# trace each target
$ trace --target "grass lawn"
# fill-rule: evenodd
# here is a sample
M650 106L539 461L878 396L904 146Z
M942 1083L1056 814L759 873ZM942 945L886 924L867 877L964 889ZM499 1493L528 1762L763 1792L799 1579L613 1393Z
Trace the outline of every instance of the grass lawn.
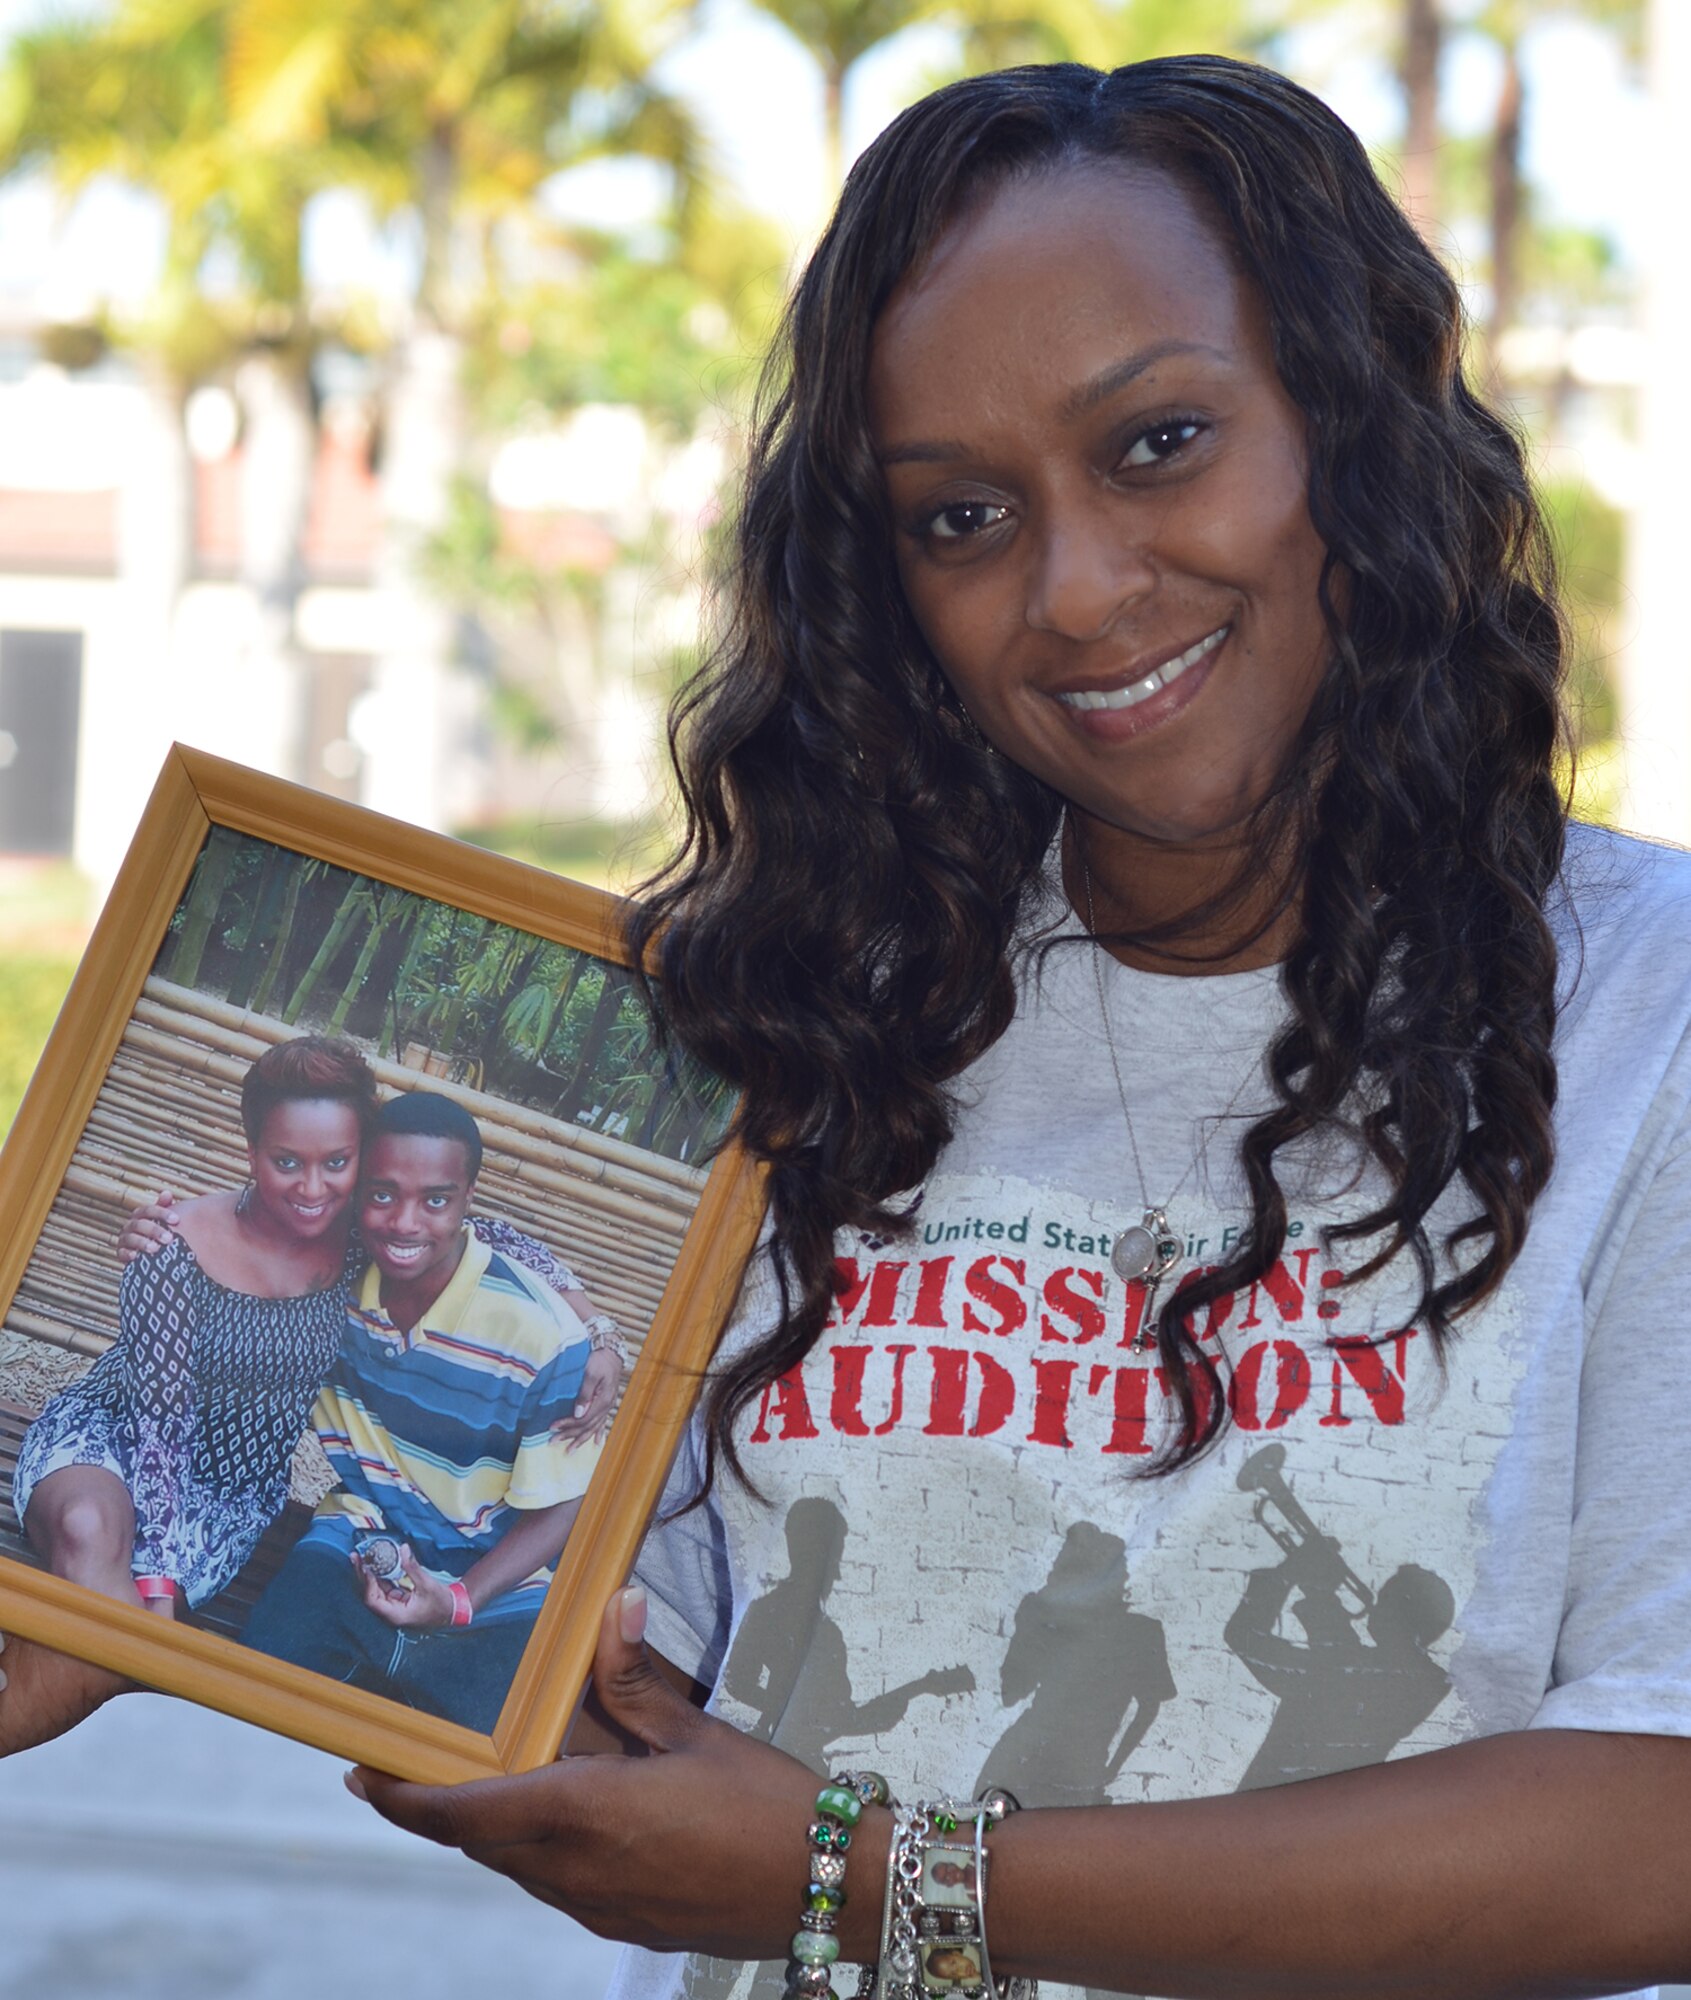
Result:
M73 955L38 955L7 949L0 952L0 1138L8 1131L78 961Z

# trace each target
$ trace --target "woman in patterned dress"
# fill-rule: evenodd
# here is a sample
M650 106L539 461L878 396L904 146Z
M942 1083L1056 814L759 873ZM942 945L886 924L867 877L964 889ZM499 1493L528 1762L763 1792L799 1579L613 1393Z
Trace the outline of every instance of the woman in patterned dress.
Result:
M306 1036L280 1044L254 1063L242 1083L242 1112L251 1177L244 1189L210 1194L180 1205L178 1229L162 1250L127 1265L120 1290L120 1337L87 1374L49 1402L22 1441L14 1494L25 1532L51 1572L166 1616L209 1599L232 1581L285 1501L292 1455L341 1338L361 1137L376 1102L374 1076L351 1044Z

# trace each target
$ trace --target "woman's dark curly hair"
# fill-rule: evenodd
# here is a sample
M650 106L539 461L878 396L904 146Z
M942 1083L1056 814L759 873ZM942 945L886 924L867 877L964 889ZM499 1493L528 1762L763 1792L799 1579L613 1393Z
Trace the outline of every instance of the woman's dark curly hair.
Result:
M1331 1234L1380 1241L1353 1281L1407 1252L1420 1272L1416 1315L1443 1350L1453 1319L1497 1289L1551 1171L1556 957L1543 906L1561 865L1567 805L1554 776L1564 642L1550 545L1514 436L1464 382L1460 295L1376 177L1357 138L1316 98L1276 72L1220 58L1184 56L1101 73L1074 64L1013 70L953 84L906 111L861 158L793 299L759 404L723 640L671 718L688 835L631 920L636 948L656 947L664 1017L681 1044L744 1090L739 1134L769 1169L781 1319L769 1335L718 1366L708 1391L708 1479L719 1458L744 1479L731 1426L750 1400L811 1350L830 1312L837 1227L898 1231L889 1197L923 1180L954 1127L953 1080L1006 1030L1015 1006L1016 937L1063 813L1063 799L971 736L904 602L865 402L871 335L888 298L965 209L1010 180L1106 161L1162 168L1205 202L1265 303L1279 378L1307 424L1310 516L1328 551L1319 588L1332 656L1308 723L1251 829L1254 856L1292 855L1301 934L1281 972L1290 1016L1267 1054L1277 1104L1240 1141L1253 1213L1237 1254L1166 1299L1156 1334L1180 1420L1154 1470L1186 1463L1220 1431L1227 1407L1216 1365L1195 1340L1194 1314L1263 1275L1282 1251L1288 1216L1275 1158L1317 1127L1356 1132L1389 1185L1377 1207ZM1425 1227L1434 1202L1459 1175L1478 1212L1447 1235L1442 1271Z

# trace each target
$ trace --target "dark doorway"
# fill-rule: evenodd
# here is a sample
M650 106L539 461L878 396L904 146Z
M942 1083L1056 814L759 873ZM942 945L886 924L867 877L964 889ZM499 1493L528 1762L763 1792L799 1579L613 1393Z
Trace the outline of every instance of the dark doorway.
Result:
M67 856L72 850L84 639L79 631L0 630L0 853Z

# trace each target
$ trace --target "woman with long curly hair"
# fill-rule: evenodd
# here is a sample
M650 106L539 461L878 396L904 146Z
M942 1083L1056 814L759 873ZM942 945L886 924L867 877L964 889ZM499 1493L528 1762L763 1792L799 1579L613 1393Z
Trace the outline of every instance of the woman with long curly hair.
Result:
M607 1607L594 1681L605 1728L571 1739L635 1749L459 1791L353 1780L389 1818L467 1850L637 1952L624 1959L619 1996L825 1994L832 1962L878 1964L881 1995L969 1993L979 1967L1055 1989L1174 1995L1622 1993L1691 1968L1691 1486L1665 1432L1691 1387L1678 1317L1691 1277L1691 863L1569 821L1557 773L1564 638L1550 546L1515 437L1464 382L1460 299L1339 120L1295 84L1257 67L1194 56L1101 73L1063 65L960 82L907 111L861 158L795 296L755 437L724 639L675 718L687 842L632 920L674 1038L743 1089L742 1138L769 1167L771 1219L635 1582ZM1026 1810L971 1830L963 1801L1008 1784ZM858 1799L816 1784L835 1764L885 1774ZM952 1890L971 1833L991 1868Z

